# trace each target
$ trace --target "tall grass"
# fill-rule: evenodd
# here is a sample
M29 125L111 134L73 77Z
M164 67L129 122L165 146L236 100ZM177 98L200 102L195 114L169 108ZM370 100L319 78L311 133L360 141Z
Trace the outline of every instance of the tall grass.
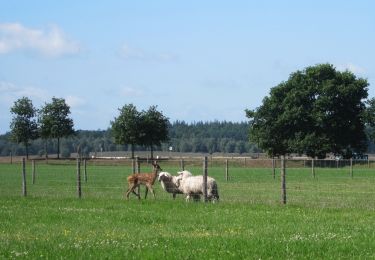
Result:
M36 184L31 184L31 167L27 167L28 196L24 199L21 192L21 165L1 164L0 172L0 258L46 258L83 259L90 258L139 259L247 259L273 258L294 259L313 258L328 259L351 258L366 259L375 257L375 185L375 178L371 169L356 169L352 179L347 168L331 169L316 169L316 179L312 177L310 169L287 169L287 191L288 205L280 206L280 185L279 174L274 180L271 169L230 168L230 180L226 183L224 167L215 165L209 168L209 174L218 181L221 202L216 204L202 203L186 203L181 195L175 200L162 190L159 184L155 184L157 198L138 201L134 195L128 202L122 198L126 189L125 180L131 169L122 165L104 166L88 164L88 182L82 184L83 197L78 200L76 192L76 174L75 165L37 165ZM174 174L178 167L160 165L165 170ZM188 168L195 174L202 172L202 167L192 166ZM143 171L150 170L149 166L144 166Z

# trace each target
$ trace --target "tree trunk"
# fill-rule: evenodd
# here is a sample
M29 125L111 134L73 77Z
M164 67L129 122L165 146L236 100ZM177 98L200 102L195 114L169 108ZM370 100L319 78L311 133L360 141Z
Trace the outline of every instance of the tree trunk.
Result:
M61 158L60 157L60 138L57 138L57 159Z
M134 159L134 148L135 150L134 144L131 144L131 159Z
M151 160L153 160L153 145L151 144L150 146L150 150Z
M26 142L25 145L26 158L28 161L29 157L28 145Z
M48 155L47 144L47 139L45 139L45 159L47 160L48 159Z

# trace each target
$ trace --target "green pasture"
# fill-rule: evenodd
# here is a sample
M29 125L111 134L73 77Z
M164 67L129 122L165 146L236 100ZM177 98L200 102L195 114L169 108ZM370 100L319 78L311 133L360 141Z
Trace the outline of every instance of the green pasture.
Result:
M95 259L99 258L136 259L249 259L271 258L298 259L304 258L333 259L366 259L375 257L375 172L373 168L355 167L352 178L348 167L332 168L316 168L316 177L312 176L310 168L287 168L287 205L280 205L280 177L278 168L274 180L272 169L236 167L229 168L229 180L226 181L224 164L209 165L208 173L216 179L219 186L220 202L215 204L199 202L186 203L181 195L175 200L160 188L160 183L155 183L156 200L150 196L140 201L133 195L128 202L123 197L126 187L126 178L131 172L131 165L103 165L89 161L87 167L87 182L84 181L84 172L82 166L82 199L77 198L76 167L74 163L36 164L35 184L31 183L31 164L27 163L27 197L22 197L22 166L18 164L0 164L0 259L31 258ZM179 169L178 164L161 164L162 169L175 174ZM196 164L186 164L186 168L196 174L201 174L203 166ZM150 166L143 163L141 171L150 171Z

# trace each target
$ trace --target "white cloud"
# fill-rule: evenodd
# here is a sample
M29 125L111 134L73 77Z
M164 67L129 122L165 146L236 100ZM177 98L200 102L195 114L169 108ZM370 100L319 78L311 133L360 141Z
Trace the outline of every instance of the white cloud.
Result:
M362 67L351 63L347 63L343 64L337 65L337 69L341 71L343 71L347 70L355 74L363 74L367 71Z
M86 100L84 100L84 99L77 96L70 96L70 95L65 98L66 103L72 108L75 108L80 107L86 104Z
M36 100L38 104L44 101L49 98L49 96L47 92L40 88L33 87L29 86L18 86L12 83L8 82L0 82L0 86L1 98L2 101L8 104L10 104L16 100L24 96L28 97L33 100Z
M53 25L44 30L38 29L28 28L18 23L0 23L0 55L22 50L36 52L48 57L57 57L65 55L74 54L78 53L81 49L78 43L67 38L65 35L57 26Z
M178 59L176 55L169 53L156 53L144 50L145 49L136 48L132 47L127 44L123 44L120 50L120 55L123 59L128 60L147 61L166 62L175 61Z
M36 104L44 104L45 102L49 102L52 96L48 92L43 89L35 87L29 86L18 86L12 83L8 82L0 82L0 94L1 92L0 101L6 102L8 106L18 99L24 97L24 96L29 98ZM86 100L80 97L76 96L69 95L64 98L66 102L71 108L75 108L83 106L86 104Z

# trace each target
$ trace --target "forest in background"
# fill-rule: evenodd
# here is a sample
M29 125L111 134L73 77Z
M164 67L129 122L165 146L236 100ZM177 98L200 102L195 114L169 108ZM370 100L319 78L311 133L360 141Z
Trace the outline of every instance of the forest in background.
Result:
M223 121L187 123L183 121L175 121L169 125L169 141L164 143L159 147L155 147L155 151L168 151L171 146L174 152L225 153L255 153L260 152L256 145L249 142L248 139L249 123L245 122L237 123ZM61 153L62 157L69 157L71 153L75 153L79 144L83 154L88 155L92 153L115 151L129 151L131 146L125 145L119 145L115 144L111 132L111 128L106 130L80 130L76 131L75 135L61 140ZM57 144L56 140L45 140L40 138L31 142L29 149L29 155L35 155L44 156L47 149L47 154L56 154L57 150ZM17 144L10 141L10 133L4 135L0 135L0 156L7 156L11 153L14 155L25 155L25 147L21 144ZM145 147L136 146L136 151L146 151Z

